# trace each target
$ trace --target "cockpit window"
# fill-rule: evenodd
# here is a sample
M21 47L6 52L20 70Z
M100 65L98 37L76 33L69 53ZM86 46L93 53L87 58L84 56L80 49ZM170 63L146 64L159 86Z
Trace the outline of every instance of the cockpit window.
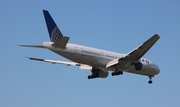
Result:
M146 60L147 63L150 63L148 62L150 61Z
M142 62L144 62L144 59L142 59Z

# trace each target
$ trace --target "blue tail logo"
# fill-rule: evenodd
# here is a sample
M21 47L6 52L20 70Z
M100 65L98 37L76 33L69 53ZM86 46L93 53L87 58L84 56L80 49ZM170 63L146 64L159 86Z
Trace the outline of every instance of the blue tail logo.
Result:
M51 16L47 10L43 10L44 15L46 23L50 38L51 42L55 42L61 39L63 36L61 32L54 21Z
M59 40L63 37L59 29L57 28L59 27L55 27L52 32L51 35L51 37L50 38L52 42L55 42Z

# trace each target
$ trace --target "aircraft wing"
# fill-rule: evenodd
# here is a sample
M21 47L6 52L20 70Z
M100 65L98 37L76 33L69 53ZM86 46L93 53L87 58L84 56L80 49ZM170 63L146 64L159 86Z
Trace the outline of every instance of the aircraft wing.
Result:
M26 58L29 58L31 60L41 61L44 62L48 62L54 64L63 64L67 66L80 66L80 69L85 69L90 70L93 68L91 66L87 65L74 62L66 61L53 60L40 58L28 57Z
M138 60L152 47L160 37L158 36L160 35L156 34L154 35L138 47L133 50L123 57L121 58L116 59L107 63L106 68L107 68L116 64L121 63L121 67L123 64L124 68L125 66L131 64L131 62L134 62Z

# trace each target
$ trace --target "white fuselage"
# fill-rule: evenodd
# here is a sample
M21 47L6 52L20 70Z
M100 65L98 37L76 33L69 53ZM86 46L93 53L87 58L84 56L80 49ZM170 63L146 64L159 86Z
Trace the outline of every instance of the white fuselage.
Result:
M51 44L54 42L43 42L43 46L48 49L70 60L81 64L86 64L97 68L106 70L115 71L115 66L109 67L111 68L106 69L106 64L110 61L114 60L115 59L124 57L127 54L124 54L108 51L100 49L93 48L85 46L74 44L72 44L68 43L64 49L60 48L53 47ZM140 70L136 70L134 66L130 65L126 67L121 67L120 70L125 71L131 73L132 73L149 76L153 76L159 73L160 71L157 65L151 61L147 59L143 58L142 57L139 61L143 64L143 68Z

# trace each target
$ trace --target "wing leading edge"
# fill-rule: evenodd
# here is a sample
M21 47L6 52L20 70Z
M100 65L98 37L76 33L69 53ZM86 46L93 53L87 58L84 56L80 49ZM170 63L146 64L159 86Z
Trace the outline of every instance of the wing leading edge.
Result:
M121 67L122 66L126 67L128 65L132 62L134 62L138 60L152 47L160 37L158 34L156 34L154 35L138 47L133 50L126 55L122 58L119 58L109 62L106 64L106 68L107 68L114 65L119 64L121 63Z

